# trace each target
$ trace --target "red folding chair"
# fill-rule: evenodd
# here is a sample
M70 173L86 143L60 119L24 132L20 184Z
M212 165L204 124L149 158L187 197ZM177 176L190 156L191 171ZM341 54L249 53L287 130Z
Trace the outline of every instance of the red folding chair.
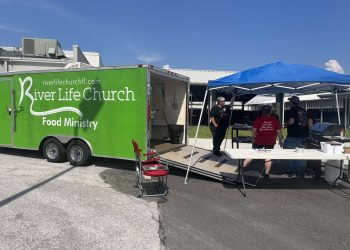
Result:
M139 189L141 197L158 196L163 196L167 195L168 191L167 182L167 178L169 171L168 166L160 163L160 158L157 157L157 152L153 151L148 152L142 155L146 156L146 160L142 160L141 150L139 147L137 142L133 139L132 142L135 154L136 162L136 184ZM158 192L153 191L151 194L145 194L145 188L149 187L153 186ZM159 188L162 190L159 192Z

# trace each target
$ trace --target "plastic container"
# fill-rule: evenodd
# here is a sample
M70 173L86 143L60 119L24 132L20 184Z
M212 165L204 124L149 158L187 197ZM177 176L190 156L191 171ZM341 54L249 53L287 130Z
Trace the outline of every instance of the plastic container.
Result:
M329 183L329 184L333 184L335 180L339 177L340 173L340 161L332 160L327 160L325 166L325 173L324 177L325 181ZM342 182L340 181L342 180L338 179L335 184L338 184Z
M295 150L295 152L300 153L304 153L305 152L305 148L300 147L296 147Z
M344 145L343 143L336 143L324 142L320 142L321 147L321 151L330 154L341 154L343 153L343 149Z

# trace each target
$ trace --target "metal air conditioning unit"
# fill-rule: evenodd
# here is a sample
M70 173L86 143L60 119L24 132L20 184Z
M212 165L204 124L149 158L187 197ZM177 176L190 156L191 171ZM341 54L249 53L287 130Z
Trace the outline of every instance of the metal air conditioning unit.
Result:
M22 41L22 52L23 56L45 57L48 58L64 58L65 56L60 44L57 40L53 39L30 38L23 38Z

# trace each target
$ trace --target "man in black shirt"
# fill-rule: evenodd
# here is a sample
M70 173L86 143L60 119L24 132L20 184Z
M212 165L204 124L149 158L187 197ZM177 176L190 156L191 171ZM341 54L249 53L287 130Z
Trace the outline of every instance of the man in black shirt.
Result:
M312 125L312 119L308 115L305 109L299 106L300 100L298 96L293 96L288 99L293 105L290 109L286 116L286 120L285 127L287 127L287 136L284 142L284 148L289 149L293 149L297 147L305 147L305 143L309 133L309 129ZM302 169L306 167L306 161L300 160L293 160L288 162L287 173L289 177L302 177Z
M229 124L229 119L228 110L224 107L225 103L225 98L221 96L217 98L217 105L216 105L211 109L210 114L210 129L212 133L213 139L213 154L217 156L221 156L220 149L221 144L224 138L225 138L226 130Z

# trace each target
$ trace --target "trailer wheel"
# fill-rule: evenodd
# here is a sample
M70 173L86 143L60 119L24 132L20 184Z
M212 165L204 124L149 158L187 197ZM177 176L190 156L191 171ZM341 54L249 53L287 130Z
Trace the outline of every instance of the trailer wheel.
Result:
M60 141L54 138L50 138L46 140L43 145L43 153L48 162L52 162L57 163L62 162L66 160L66 150L65 148Z
M90 159L91 155L90 149L89 148L83 141L79 140L73 140L68 144L67 151L67 157L71 165L76 166L82 166L87 165Z

